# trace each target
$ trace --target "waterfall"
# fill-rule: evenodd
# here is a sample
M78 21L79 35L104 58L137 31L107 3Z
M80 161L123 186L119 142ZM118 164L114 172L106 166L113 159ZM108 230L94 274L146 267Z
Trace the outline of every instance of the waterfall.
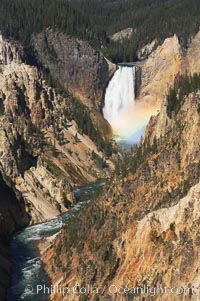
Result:
M105 118L111 125L115 129L119 124L126 113L135 102L135 66L119 66L113 77L110 81L106 91L105 98L105 105L103 109L103 113Z
M135 92L136 70L135 66L120 65L114 75L110 81L105 94L105 104L103 110L104 118L109 122L112 127L115 139L119 145L126 149L130 147L134 144L138 144L144 134L147 125L151 116L155 114L156 107L152 105L148 105L145 101L135 101Z

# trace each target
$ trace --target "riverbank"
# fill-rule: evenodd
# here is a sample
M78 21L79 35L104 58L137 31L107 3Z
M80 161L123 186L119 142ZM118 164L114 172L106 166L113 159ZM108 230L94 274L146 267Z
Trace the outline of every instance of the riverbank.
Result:
M48 294L37 294L36 289L38 285L43 285L50 286L50 282L43 263L42 256L44 256L49 247L54 243L55 238L61 230L64 225L66 225L70 217L75 211L80 210L83 202L91 200L95 194L106 182L102 180L82 187L75 188L74 192L77 202L75 206L67 212L59 216L55 219L47 222L31 226L15 234L10 243L10 251L12 258L12 274L11 285L8 290L7 299L9 301L23 300L24 301L48 301L49 298Z
M42 257L48 249L53 243L56 237L59 233L59 232L47 238L45 238L38 242L37 247L40 253L41 258Z

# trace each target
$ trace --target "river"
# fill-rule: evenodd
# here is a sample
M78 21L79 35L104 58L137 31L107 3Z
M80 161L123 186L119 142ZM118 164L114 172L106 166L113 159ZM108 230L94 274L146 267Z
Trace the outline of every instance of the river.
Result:
M39 294L35 294L32 288L40 284L50 285L48 277L44 271L43 265L40 259L40 255L36 244L42 240L42 239L50 237L55 234L58 233L67 222L70 217L75 211L80 210L83 203L92 199L97 191L105 184L105 181L98 181L98 182L74 189L74 193L77 201L77 204L70 210L64 214L61 215L56 219L43 223L28 227L23 230L16 233L11 240L10 245L10 251L12 258L12 270L11 285L7 293L7 301L18 301L22 300L27 301L48 301L48 295Z

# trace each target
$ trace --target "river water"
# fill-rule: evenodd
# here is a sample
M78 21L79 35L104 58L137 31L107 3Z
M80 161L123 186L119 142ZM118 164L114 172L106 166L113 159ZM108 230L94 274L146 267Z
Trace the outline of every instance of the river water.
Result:
M15 234L10 243L10 251L12 258L12 273L11 286L8 291L7 296L7 301L18 301L22 300L27 301L48 301L48 295L36 294L32 288L35 288L38 284L43 285L50 286L49 280L44 271L42 262L40 260L40 255L36 244L44 238L47 238L59 232L76 210L80 210L83 203L92 199L97 191L99 191L106 181L98 181L98 182L75 189L74 191L77 203L73 208L66 213L61 215L56 219L29 227Z

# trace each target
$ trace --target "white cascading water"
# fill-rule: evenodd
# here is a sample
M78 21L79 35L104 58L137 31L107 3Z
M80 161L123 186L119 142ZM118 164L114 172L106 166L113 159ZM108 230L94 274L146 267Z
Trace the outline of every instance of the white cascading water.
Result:
M149 108L143 103L135 101L135 88L136 66L130 66L120 65L114 75L110 81L105 94L105 104L103 110L104 118L109 122L112 127L115 137L115 138L120 145L129 146L139 142L145 131L146 126L152 114L153 108Z
M106 91L105 98L105 105L103 109L103 113L106 120L110 123L114 130L118 127L120 122L127 110L129 110L131 105L133 107L135 100L135 66L119 66L113 77L109 83Z

